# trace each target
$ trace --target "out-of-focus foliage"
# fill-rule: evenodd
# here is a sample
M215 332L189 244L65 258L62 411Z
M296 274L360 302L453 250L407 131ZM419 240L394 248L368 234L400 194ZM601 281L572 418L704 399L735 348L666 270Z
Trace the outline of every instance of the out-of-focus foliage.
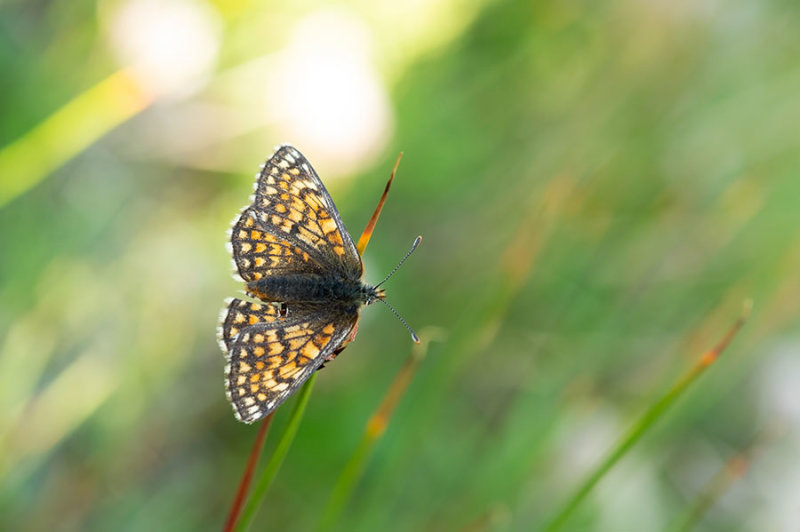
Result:
M431 346L338 524L340 530L528 530L543 524L631 422L721 335L750 296L756 310L735 343L660 425L626 456L571 518L570 526L582 530L659 530L682 519L729 460L745 460L749 470L719 495L698 526L705 530L796 530L800 525L796 496L800 482L800 133L800 8L790 2L646 1L562 2L480 1L323 3L123 0L40 2L9 0L0 5L0 461L0 530L201 530L221 527L256 430L236 422L224 397L215 326L222 300L242 289L231 278L223 240L229 221L247 201L253 173L275 144L291 141L315 164L355 238L367 221L399 150L406 155L365 259L368 280L379 281L420 233L425 238L418 252L387 285L388 298L418 330L441 326L447 337ZM363 314L358 340L321 373L296 439L255 524L260 529L306 530L314 526L369 417L411 349L407 333L385 309L369 308ZM279 432L289 409L282 408L272 428Z

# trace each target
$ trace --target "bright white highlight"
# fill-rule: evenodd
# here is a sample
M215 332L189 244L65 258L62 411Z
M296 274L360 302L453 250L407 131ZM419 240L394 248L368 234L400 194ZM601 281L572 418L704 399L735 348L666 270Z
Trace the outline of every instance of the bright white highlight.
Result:
M107 22L107 29L112 47L123 66L130 69L144 89L152 92L154 96L173 95L185 95L195 90L206 82L215 65L219 47L221 24L217 12L206 3L199 0L174 0L167 2L156 0L129 0L114 10Z
M312 153L321 166L340 174L352 171L380 152L387 141L393 120L387 94L370 58L372 39L364 23L354 15L342 10L324 10L310 15L297 24L286 47L278 53L265 86L265 106L271 123L275 123L281 138L289 139L308 153Z

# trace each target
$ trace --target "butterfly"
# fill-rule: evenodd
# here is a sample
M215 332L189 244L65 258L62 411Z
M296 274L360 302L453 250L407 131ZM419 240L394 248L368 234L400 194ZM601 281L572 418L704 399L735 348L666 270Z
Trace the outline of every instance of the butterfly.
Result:
M359 253L323 183L306 158L292 146L282 144L266 162L257 176L251 205L244 208L234 221L228 244L238 276L246 285L245 293L259 302L235 298L226 300L226 306L221 312L218 339L227 360L225 371L226 394L238 420L250 424L268 415L302 385L323 363L336 357L355 336L361 307L385 299L385 290L362 282L364 267Z

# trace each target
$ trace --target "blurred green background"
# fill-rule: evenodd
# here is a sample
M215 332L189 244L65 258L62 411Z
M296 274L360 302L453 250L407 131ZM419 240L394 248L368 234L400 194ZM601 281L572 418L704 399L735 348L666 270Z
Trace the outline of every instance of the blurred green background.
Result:
M368 281L376 282L393 267L418 233L425 236L420 249L387 285L388 299L425 338L438 333L336 527L340 530L530 530L542 526L639 415L725 333L748 296L756 302L752 318L723 357L594 489L564 527L569 530L662 530L679 522L711 493L709 508L694 523L699 530L797 530L800 526L800 43L800 7L791 2L699 1L526 2L477 0L348 3L156 0L41 2L6 0L0 8L0 530L215 530L221 527L257 429L237 423L225 399L215 329L223 298L238 294L224 247L225 230L250 193L253 173L279 142L293 143L321 174L355 239L373 210L398 151L406 154L365 258ZM254 525L257 530L311 530L370 417L412 348L407 333L385 308L364 311L357 341L321 373L296 439ZM290 408L278 412L265 451L271 452Z

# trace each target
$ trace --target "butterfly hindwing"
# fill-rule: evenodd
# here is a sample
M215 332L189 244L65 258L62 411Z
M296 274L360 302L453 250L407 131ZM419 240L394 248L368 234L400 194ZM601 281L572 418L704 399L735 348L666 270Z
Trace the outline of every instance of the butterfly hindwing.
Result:
M272 305L262 305L233 298L228 307L228 311L222 326L222 340L227 348L226 390L237 418L249 424L268 415L312 375L315 370L348 338L358 318L357 313L343 313L334 308L315 305L299 305L292 308L287 316L281 316L279 309ZM247 323L233 333L236 323Z
M276 321L280 315L280 305L271 303L267 304L253 302L230 298L225 301L226 305L220 316L220 323L218 329L218 340L220 347L225 354L229 353L232 344L242 329L263 322L271 323Z

